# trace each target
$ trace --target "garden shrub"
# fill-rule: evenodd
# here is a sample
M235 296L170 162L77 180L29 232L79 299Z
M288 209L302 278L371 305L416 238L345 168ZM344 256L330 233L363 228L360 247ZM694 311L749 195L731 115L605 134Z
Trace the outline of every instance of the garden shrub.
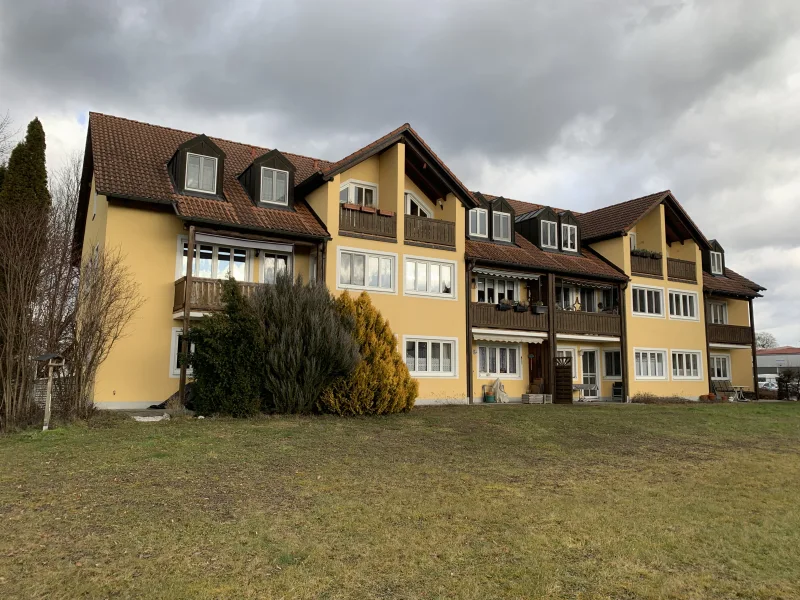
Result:
M341 315L355 322L353 333L359 347L362 360L349 376L340 378L321 394L318 406L322 411L343 415L377 415L409 411L413 407L418 391L418 384L410 375L407 367L396 347L396 341L389 325L371 302L369 295L364 291L355 301L345 292L335 302Z
M192 394L194 409L200 414L219 414L237 417L248 417L257 413L261 405L261 359L263 352L263 332L254 312L235 280L230 279L222 283L223 311L204 318L192 328L189 338L196 348L188 359L193 371L194 384Z
M674 396L660 396L650 393L643 393L641 392L634 395L631 399L633 403L648 404L686 404L696 402L682 397Z
M258 361L262 379L262 407L265 411L284 413L308 413L315 409L320 394L338 378L349 375L360 361L358 345L352 336L353 316L340 313L332 296L324 285L304 285L300 277L294 282L289 274L278 277L274 285L260 286L253 298L254 311L260 323L259 330L263 336L263 351Z

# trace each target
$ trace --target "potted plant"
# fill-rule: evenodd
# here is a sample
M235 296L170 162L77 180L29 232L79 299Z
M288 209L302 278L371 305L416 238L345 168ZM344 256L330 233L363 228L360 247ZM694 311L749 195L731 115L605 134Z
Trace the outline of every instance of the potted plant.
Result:
M533 306L533 310L534 314L545 314L548 308L544 305L542 301L537 301Z
M512 309L513 305L512 301L508 300L509 299L503 298L497 305L497 309L501 311L507 311Z
M527 302L521 301L514 304L514 311L519 313L523 313L528 311L529 309L529 305Z
M660 252L637 248L631 250L631 255L634 256L659 260L662 258L662 253Z

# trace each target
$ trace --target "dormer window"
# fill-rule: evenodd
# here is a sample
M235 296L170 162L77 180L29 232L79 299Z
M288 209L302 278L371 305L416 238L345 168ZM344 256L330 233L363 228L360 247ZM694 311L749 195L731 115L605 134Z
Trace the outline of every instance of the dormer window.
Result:
M557 234L557 223L552 221L543 221L541 223L541 246L544 248L558 249Z
M270 204L274 204L286 206L288 203L289 172L265 167L261 167L261 185L260 202Z
M488 232L487 228L488 222L488 211L485 209L476 208L471 210L469 214L469 231L471 236L480 237L488 237Z
M562 224L562 250L577 251L577 226L569 224Z
M721 275L723 274L723 266L722 253L720 252L710 251L710 258L711 270L712 274Z
M346 203L355 204L361 206L377 208L378 198L378 187L372 184L350 180L344 183L340 189L340 203Z
M211 194L216 194L217 158L190 153L187 153L186 168L185 189L192 191Z
M493 240L509 242L511 241L511 214L499 212L493 212Z

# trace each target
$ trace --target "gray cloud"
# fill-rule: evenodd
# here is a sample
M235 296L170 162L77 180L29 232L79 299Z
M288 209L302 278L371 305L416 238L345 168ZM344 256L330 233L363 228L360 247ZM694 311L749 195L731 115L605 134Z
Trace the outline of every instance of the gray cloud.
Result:
M765 258L797 254L800 180L800 5L791 1L703 1L583 2L465 1L222 3L205 0L102 2L53 2L0 0L0 105L21 122L37 114L49 114L58 126L87 110L97 110L332 159L336 159L403 122L410 121L471 188L585 210L669 186L709 237L720 238L734 266L771 289L757 307L757 325L772 329L786 344L800 342L800 325L794 292L800 285L800 257L777 266Z

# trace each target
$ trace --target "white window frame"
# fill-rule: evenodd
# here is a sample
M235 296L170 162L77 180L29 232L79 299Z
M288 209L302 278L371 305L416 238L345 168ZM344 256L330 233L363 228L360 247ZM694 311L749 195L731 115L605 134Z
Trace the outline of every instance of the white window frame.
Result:
M610 381L621 381L622 377L623 365L622 367L623 356L620 348L601 348L602 356L602 379ZM607 376L607 364L606 353L615 353L619 354L620 358L620 375Z
M571 354L572 360L572 377L573 381L577 380L579 376L578 365L578 356L577 347L573 346L564 346L558 345L556 351L556 356L560 356L560 353L567 353Z
M628 235L630 239L630 250L633 250L637 249L637 234L634 232L629 232Z
M280 169L262 166L260 172L260 195L259 202L262 204L271 204L279 206L288 206L289 196L289 186L290 172ZM264 199L263 179L264 171L271 171L274 173L283 173L286 175L285 202L281 202L273 200L268 201ZM277 177L273 175L273 198L276 198L277 184Z
M337 247L336 275L336 289L343 290L352 290L367 291L371 293L392 294L397 294L398 264L398 254L394 253L379 251L353 247ZM368 276L367 267L367 263L369 256L375 256L379 258L390 258L392 267L391 284L390 289L365 285L361 286L352 284L342 284L340 281L340 269L343 251L345 253L355 253L365 255L365 284Z
M717 353L710 355L711 364L709 365L709 369L712 381L723 381L725 380L732 381L732 366L730 354L721 354ZM716 360L723 360L726 364L727 375L722 377L715 376L716 368Z
M723 301L708 301L708 312L707 319L709 324L719 324L723 325L728 324L728 317L727 302ZM717 307L722 318L722 322L715 322L714 317L715 307Z
M717 275L722 275L724 271L723 266L722 252L710 251L710 261L711 273Z
M477 302L495 305L499 303L497 299L497 282L505 282L506 290L507 290L510 283L512 285L514 292L514 302L520 301L520 284L519 280L507 278L482 275L478 275L476 278L476 286L475 301ZM492 303L488 301L487 287L486 285L489 280L493 282L495 293L494 292L495 299ZM479 288L481 279L484 283L484 301L479 301L478 296Z
M699 321L699 296L696 292L678 289L668 289L668 301L669 305L668 310L670 319L692 321ZM694 304L694 316L689 316L673 314L672 310L673 306L681 306L681 313L682 311L682 296L685 296L693 298ZM673 303L672 297L677 296L677 300L681 304Z
M553 221L542 220L540 227L540 235L541 245L543 248L558 249L558 223ZM545 243L545 228L548 228L548 243ZM552 233L552 236L549 234Z
M667 349L661 348L634 348L633 372L635 380L654 380L661 381L668 380L669 376L670 368L669 358ZM651 354L660 354L663 358L662 363L664 371L664 376L652 375L638 375L636 367L636 354L644 354L647 356L648 370L649 373L649 362Z
M177 364L177 358L180 352L179 342L178 344L179 337L183 335L183 327L173 327L171 331L171 346L169 360L169 378L180 378L180 368L176 366ZM192 376L192 369L188 365L186 370L187 376ZM196 344L192 343L189 348L190 353L194 352Z
M268 283L266 280L266 260L267 256L286 256L287 260L287 264L286 271L293 280L294 278L294 270L293 272L294 263L292 254L284 252L268 250L262 250L259 252L260 274L260 283ZM276 279L277 277L277 270L276 272Z
M353 179L350 179L341 184L340 189L340 197L341 195L341 191L347 189L347 203L353 204L357 204L356 199L355 188L358 187L366 189L371 189L373 192L373 204L369 207L378 209L379 203L379 189L377 184L365 181Z
M499 241L510 242L512 238L512 228L511 217L510 213L500 212L493 212L493 231L492 236L494 240ZM507 238L497 236L497 226L498 216L502 222L503 218L508 221L508 228L509 234Z
M562 223L562 229L561 233L562 237L562 250L573 251L577 251L578 247L578 229L576 225ZM574 245L570 244L570 232L574 232Z
M522 348L520 344L484 343L479 343L478 346L477 370L479 379L521 380L523 378L522 373ZM489 354L490 350L496 351L496 360L495 364L498 372L500 363L500 349L505 349L507 353L510 348L516 351L516 374L506 373L492 372L488 370L490 365ZM486 348L486 361L487 371L480 371L480 356L481 348Z
M630 285L631 295L631 310L633 315L637 317L656 318L664 319L666 315L665 306L665 289L657 286L650 286L638 284ZM634 310L634 306L633 297L634 291L640 289L646 291L656 291L660 292L659 296L660 300L660 312L658 313L638 312ZM647 294L645 293L646 304L647 302Z
M405 189L405 214L410 216L411 203L416 204L420 212L424 212L427 218L433 218L433 212L425 204L414 192Z
M427 378L454 379L458 378L458 338L437 336L431 336L403 335L402 355L404 362L407 365L406 351L408 342L427 343L427 358L429 367L432 355L431 345L437 343L450 343L452 348L451 363L451 371L447 372L437 371L409 371L412 377L417 378ZM415 348L415 365L416 367L417 352Z
M218 159L215 157L188 152L186 152L185 167L184 189L190 191L206 194L216 194L217 185L218 163ZM202 174L203 168L202 159L214 161L214 183L213 190L211 191L201 189L191 188L188 185L188 177L189 157L194 156L201 158L200 173L200 179L202 182Z
M670 368L671 378L674 380L693 380L695 381L703 379L703 367L702 352L698 350L684 349L670 349ZM675 375L674 370L676 366L675 356L679 354L684 356L684 366L686 363L686 358L691 355L697 356L698 373L696 376L686 375Z
M488 238L488 209L475 208L470 210L468 214L469 222L469 228L470 236L484 238ZM473 231L472 226L472 221L471 217L472 213L476 213L476 221L477 231ZM483 218L485 226L485 233L480 233L480 225L481 217Z
M246 267L246 279L242 282L247 282L254 283L254 275L256 270L254 267L254 250L251 248L246 248L236 245L235 242L230 244L224 243L202 242L195 241L195 246L199 249L200 246L210 246L213 248L212 259L212 275L211 279L217 279L217 268L218 250L220 247L235 250L244 250L246 254L245 269ZM183 253L184 245L188 245L188 237L180 234L177 241L176 262L175 278L178 279L185 276L183 272ZM196 253L193 262L193 267L196 268L198 257ZM193 275L193 277L199 277L199 275Z
M458 274L456 261L442 260L436 260L426 257L411 255L403 255L403 294L411 296L421 296L438 299L451 300L457 300L457 284ZM445 266L449 267L451 271L451 291L449 294L424 291L408 290L406 287L406 275L409 261L416 263L425 263L427 266L428 287L430 287L430 278L431 266L436 265L440 267Z

